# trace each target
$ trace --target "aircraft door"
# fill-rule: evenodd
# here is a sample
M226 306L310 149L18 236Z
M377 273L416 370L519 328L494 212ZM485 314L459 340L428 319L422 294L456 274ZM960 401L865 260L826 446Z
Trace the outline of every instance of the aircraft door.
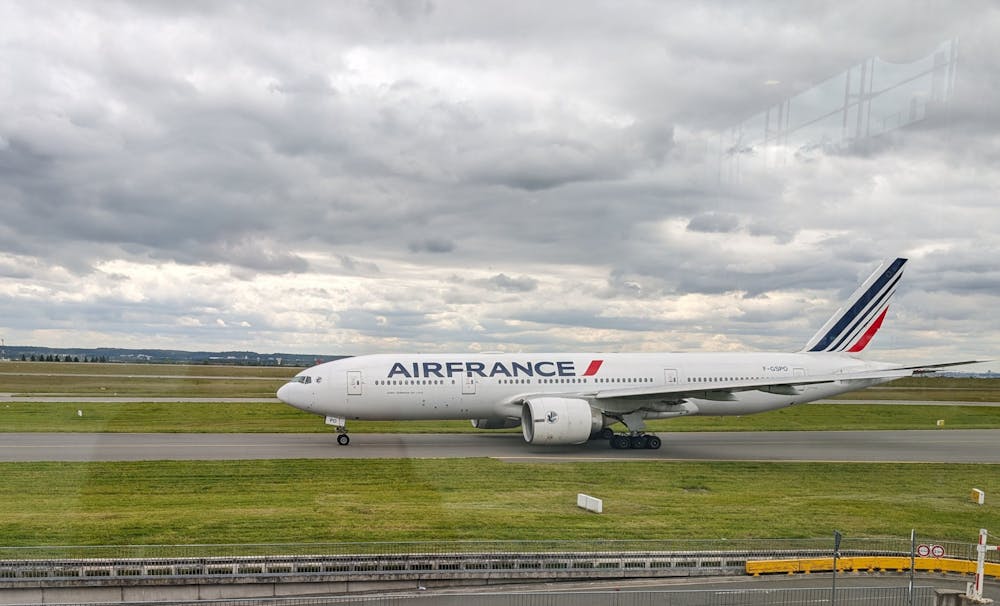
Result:
M677 369L664 369L664 380L666 385L673 385L678 383L678 373Z
M465 395L476 395L476 383L474 378L470 372L463 377L462 394Z
M362 371L347 371L347 395L352 396L358 396L363 395L363 388Z

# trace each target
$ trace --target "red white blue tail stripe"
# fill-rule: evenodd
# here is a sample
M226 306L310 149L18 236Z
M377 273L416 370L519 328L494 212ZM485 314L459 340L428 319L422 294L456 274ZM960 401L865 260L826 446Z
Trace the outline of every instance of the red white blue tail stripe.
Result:
M881 326L888 309L888 304L903 273L903 267L907 261L904 257L884 261L854 293L846 305L842 308L811 338L802 351L815 352L844 352L855 353L863 350Z

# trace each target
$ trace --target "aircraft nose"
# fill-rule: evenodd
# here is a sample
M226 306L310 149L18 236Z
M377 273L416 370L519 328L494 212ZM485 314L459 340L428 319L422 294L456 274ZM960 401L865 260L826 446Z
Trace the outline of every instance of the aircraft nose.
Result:
M290 405L294 405L293 401L294 387L291 383L287 383L278 389L276 393L276 397L283 402Z
M276 395L281 401L293 407L309 412L313 411L315 395L309 387L295 381L291 381L278 389Z

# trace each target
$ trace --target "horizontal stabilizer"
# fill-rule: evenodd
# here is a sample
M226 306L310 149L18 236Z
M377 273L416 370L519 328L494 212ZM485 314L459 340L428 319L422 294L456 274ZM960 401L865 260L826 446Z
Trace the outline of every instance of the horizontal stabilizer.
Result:
M992 362L994 360L967 360L969 361L936 363L905 367L902 369L912 371L914 375L919 374L927 374L937 372L941 369L950 367L975 364Z

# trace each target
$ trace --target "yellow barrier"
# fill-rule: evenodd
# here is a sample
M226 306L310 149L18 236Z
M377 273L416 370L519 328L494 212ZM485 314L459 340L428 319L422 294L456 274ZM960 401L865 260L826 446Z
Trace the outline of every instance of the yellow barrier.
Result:
M833 558L817 558L746 561L746 573L754 576L783 573L788 574L820 572L829 572L833 570ZM870 572L901 572L908 571L910 567L910 557L887 557L866 556L862 557L847 557L837 558L837 572L865 571ZM915 558L914 565L916 570L970 574L975 574L976 563L972 561L944 558ZM1000 579L1000 564L986 563L984 569L984 575Z

